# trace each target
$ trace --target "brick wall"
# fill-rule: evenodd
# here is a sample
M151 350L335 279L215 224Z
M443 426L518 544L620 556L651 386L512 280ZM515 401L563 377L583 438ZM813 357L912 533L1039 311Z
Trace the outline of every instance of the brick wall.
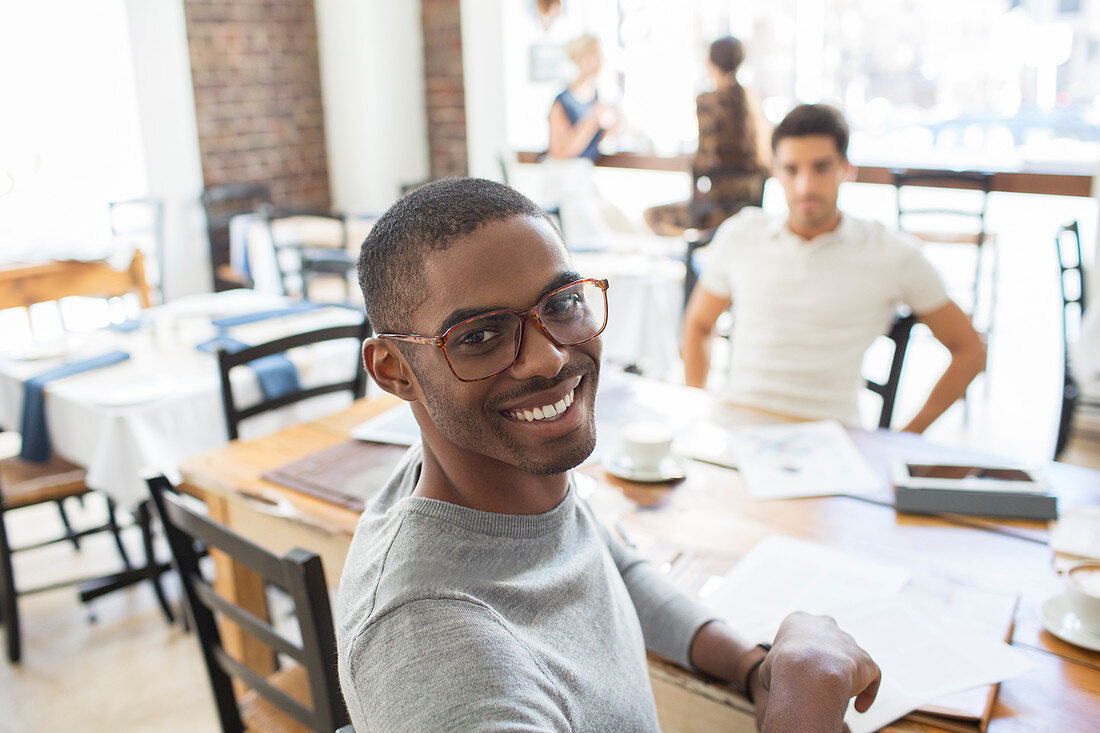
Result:
M268 185L275 205L329 208L330 199L313 0L184 0L204 185L255 181Z
M421 12L424 44L425 91L431 176L435 178L467 175L466 124L460 18L460 0L421 0Z

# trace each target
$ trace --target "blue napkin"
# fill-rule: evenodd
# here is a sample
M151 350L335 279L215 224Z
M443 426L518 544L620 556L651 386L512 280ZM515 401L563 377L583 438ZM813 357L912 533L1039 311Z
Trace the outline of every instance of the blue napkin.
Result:
M269 319L283 317L321 308L326 305L306 301L302 301L282 308L214 319L210 322L217 328L224 329Z
M45 462L50 459L51 447L45 418L44 389L48 382L98 368L109 366L130 358L128 353L121 351L112 351L93 358L71 362L29 378L24 384L24 401L21 430L22 438L21 459L33 462Z
M266 401L302 390L296 367L285 354L274 354L253 360L247 364L256 372L260 388ZM198 344L195 348L208 353L214 353L221 349L233 354L249 347L249 345L223 334Z

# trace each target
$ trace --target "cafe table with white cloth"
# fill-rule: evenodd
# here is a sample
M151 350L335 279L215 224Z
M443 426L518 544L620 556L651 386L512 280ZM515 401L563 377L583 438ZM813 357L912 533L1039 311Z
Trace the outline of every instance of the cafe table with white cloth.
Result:
M363 321L363 313L339 306L293 306L288 298L242 290L186 297L142 312L140 323L132 322L130 330L109 327L87 332L67 334L62 342L26 345L14 351L0 344L0 427L11 430L21 429L25 381L58 366L118 350L130 356L121 362L47 382L44 393L44 410L50 445L58 455L87 469L87 484L124 505L134 505L148 496L142 473L153 470L178 479L177 466L184 457L222 445L227 441L217 355L196 347L221 333L249 346L302 332ZM355 368L358 343L345 339L298 348L288 354L303 387L350 378ZM242 434L255 436L347 406L350 397L337 393L254 417L242 424ZM247 368L231 371L235 393L245 405L260 401L261 388L255 371ZM277 313L286 309L293 312L221 330L211 320L240 315Z

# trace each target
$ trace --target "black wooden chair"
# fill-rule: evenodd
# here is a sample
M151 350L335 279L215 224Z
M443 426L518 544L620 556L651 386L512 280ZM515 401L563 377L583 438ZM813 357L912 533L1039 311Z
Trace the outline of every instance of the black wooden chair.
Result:
M256 212L262 204L270 203L270 193L268 187L261 184L235 183L209 186L201 193L201 201L206 215L214 289L218 291L250 285L245 274L234 271L230 263L230 252L229 229L230 221L235 215Z
M85 529L74 529L63 509L62 501L72 498L82 498L92 491L85 485L85 471L77 466L55 456L45 463L34 463L15 457L0 460L0 621L5 629L7 659L14 663L21 660L21 633L17 599L22 596L65 587L82 585L90 579L83 578L65 581L44 586L16 588L12 559L12 553L33 550L60 542L71 541L79 549L79 539L96 533L108 531L112 533L124 566L130 571L133 567L122 541L113 503L110 499L106 500L107 514L105 523ZM7 530L9 515L15 510L55 501L61 510L64 532L50 539L18 548L10 547Z
M887 379L881 383L866 379L866 388L882 397L882 407L877 427L889 430L892 418L905 356L912 329L918 319L912 314L900 314L895 317L890 329L886 335L893 343L894 348Z
M350 722L339 688L333 620L321 560L317 554L296 547L280 558L204 515L173 490L165 477L158 476L149 480L150 498L163 525L182 584L190 617L198 636L223 731L237 733L247 730L307 730L330 733ZM195 547L196 542L222 553L285 592L293 602L300 642L279 632L266 618L262 618L219 595L203 573ZM232 657L224 647L217 617L234 624L279 655L292 659L294 663L283 666L269 676L261 675ZM234 679L248 688L238 699L234 690Z
M303 298L308 298L309 284L318 276L338 279L343 283L345 301L350 297L349 276L355 272L357 264L356 258L347 248L348 235L346 217L341 213L317 209L289 209L263 205L260 210L268 229L272 244L275 248L275 258L284 292L288 294L295 292L297 285ZM280 224L292 219L303 221L313 220L331 224L333 236L314 239L307 237L282 244L276 234ZM296 253L297 269L288 267L280 252L292 250Z
M1079 406L1100 409L1100 400L1082 398L1070 358L1071 344L1076 341L1085 310L1087 289L1085 275L1081 257L1079 223L1075 221L1059 228L1055 242L1060 271L1060 285L1063 306L1062 312L1064 360L1062 402L1054 453L1055 461L1062 455L1070 438L1074 413Z
M270 399L264 399L259 403L243 408L238 407L234 395L230 371L236 367L245 365L257 359L287 352L293 349L316 343L340 339L357 339L360 343L371 335L370 323L364 318L362 324L332 327L294 335L232 352L219 349L218 357L221 380L223 406L229 438L235 441L239 436L239 426L242 421L262 413L326 394L349 391L355 400L364 396L366 385L366 375L357 349L354 376L351 380L335 382L304 389Z
M995 237L986 230L987 205L993 182L993 174L977 172L917 171L895 171L893 175L896 196L898 228L931 245L961 246L974 247L974 272L967 299L960 299L960 305L983 334L992 333L996 301L998 262ZM929 195L941 196L945 190L958 190L957 203L949 206L924 204ZM988 285L985 272L987 253L989 261Z

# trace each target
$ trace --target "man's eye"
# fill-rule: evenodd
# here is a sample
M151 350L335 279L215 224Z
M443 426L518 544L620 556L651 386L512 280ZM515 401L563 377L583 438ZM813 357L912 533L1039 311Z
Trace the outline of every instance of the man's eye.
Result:
M583 302L583 297L577 293L567 293L558 296L547 302L544 308L544 312L547 316L560 318L570 316Z
M478 346L483 346L500 337L499 331L488 329L479 329L467 333L461 336L458 340L458 345L471 347Z

